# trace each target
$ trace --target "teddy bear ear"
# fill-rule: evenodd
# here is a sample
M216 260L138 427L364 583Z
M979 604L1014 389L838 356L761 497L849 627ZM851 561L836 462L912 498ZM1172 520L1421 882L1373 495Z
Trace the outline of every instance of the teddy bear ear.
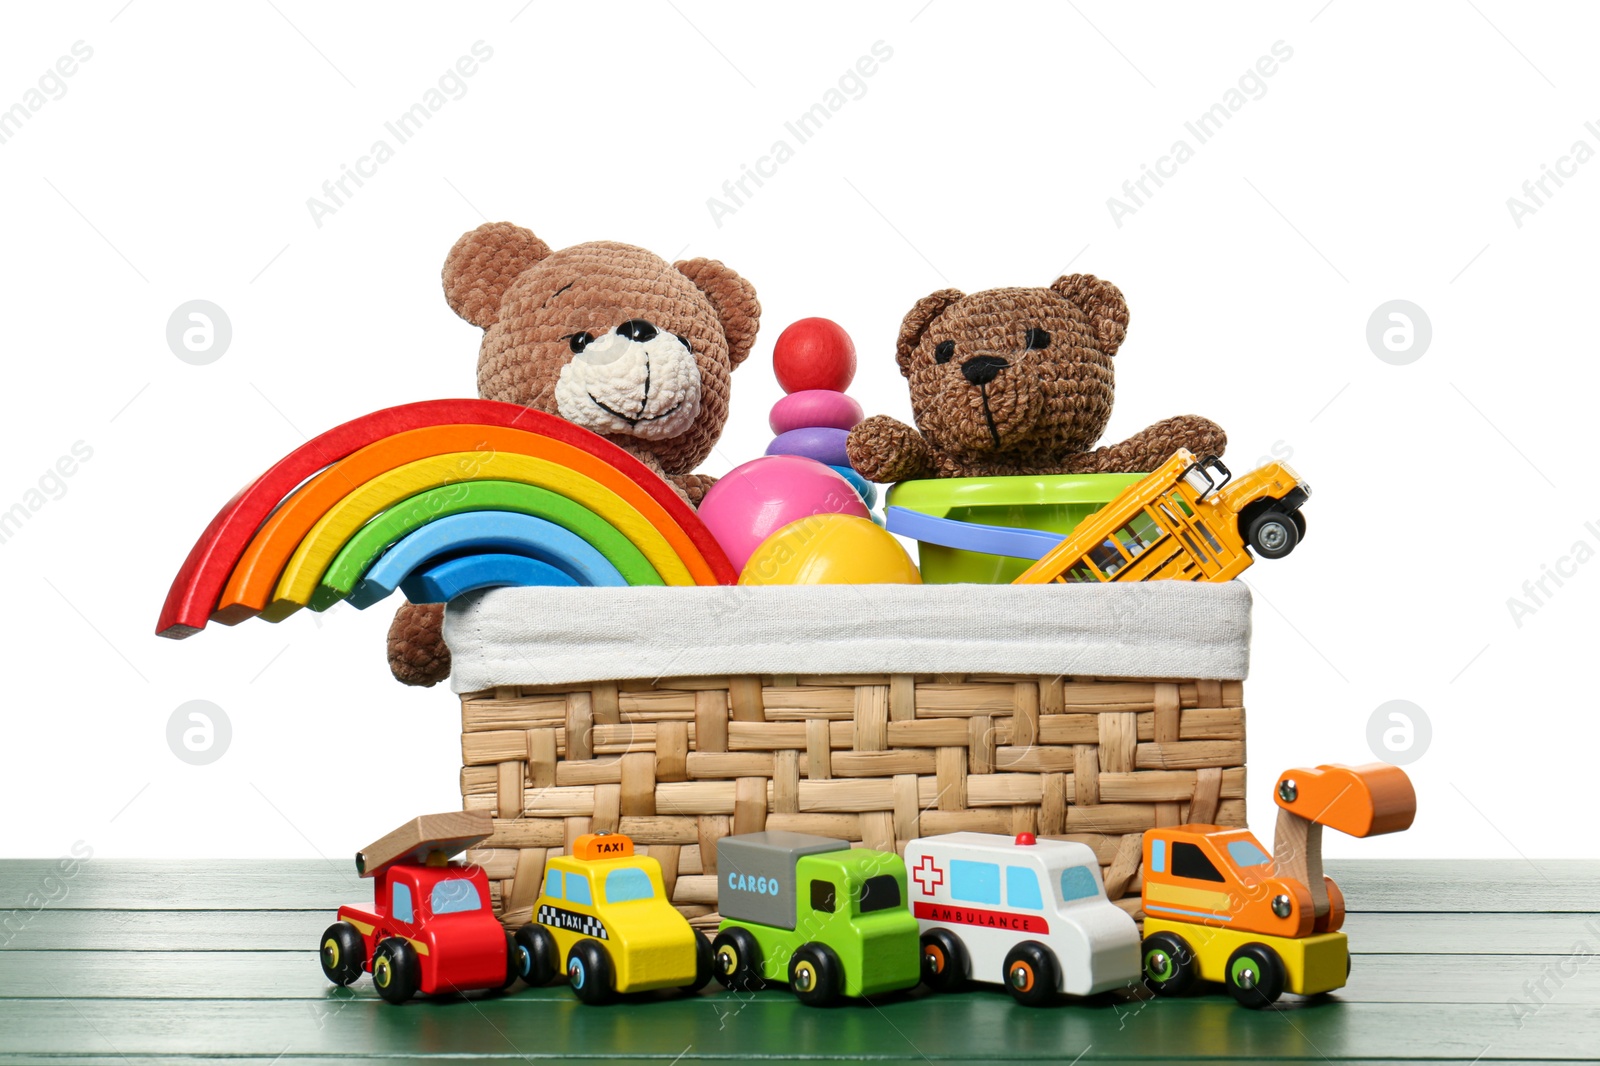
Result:
M903 376L909 377L911 357L927 328L946 309L964 295L960 290L952 288L937 291L919 300L903 319L897 340L896 359Z
M460 317L473 324L486 329L497 321L499 306L504 293L519 274L551 253L549 246L529 230L508 222L485 224L463 235L448 253L442 272L443 287L448 304Z
M720 320L727 340L731 367L737 367L750 353L758 330L761 308L753 285L722 262L712 259L697 258L675 263L673 267L686 276L710 301Z
M1102 350L1108 356L1115 356L1126 335L1129 318L1128 307L1121 291L1112 283L1088 274L1073 274L1060 277L1049 287L1085 313Z

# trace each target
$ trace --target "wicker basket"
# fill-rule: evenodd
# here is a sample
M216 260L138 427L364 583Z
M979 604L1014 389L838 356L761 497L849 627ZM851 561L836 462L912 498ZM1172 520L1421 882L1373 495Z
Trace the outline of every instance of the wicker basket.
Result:
M1141 833L1148 828L1190 821L1245 825L1244 714L1240 681L1123 679L1051 676L894 674L866 676L744 676L498 687L462 695L463 806L495 813L495 834L469 856L489 872L496 910L509 925L527 920L547 861L585 831L622 831L661 863L671 900L698 926L715 924L717 842L726 834L788 828L900 851L911 838L963 830L1009 834L1025 831L1084 842L1096 850L1109 896L1137 914Z

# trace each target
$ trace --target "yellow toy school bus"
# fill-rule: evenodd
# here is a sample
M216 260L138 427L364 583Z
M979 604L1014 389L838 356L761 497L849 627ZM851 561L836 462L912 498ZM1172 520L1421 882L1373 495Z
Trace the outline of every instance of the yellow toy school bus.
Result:
M1305 519L1299 512L1311 489L1287 464L1270 463L1236 479L1216 455L1197 460L1187 449L1181 449L1162 465L1084 521L1075 532L1016 579L1017 584L1171 579L1197 581L1226 581L1235 577L1254 562L1250 552L1273 560L1288 555L1305 535Z

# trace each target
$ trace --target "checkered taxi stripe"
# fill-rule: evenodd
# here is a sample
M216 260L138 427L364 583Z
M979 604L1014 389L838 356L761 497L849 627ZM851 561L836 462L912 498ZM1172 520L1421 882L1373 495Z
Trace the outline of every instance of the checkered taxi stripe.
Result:
M609 940L607 930L602 922L594 917L554 907L547 904L539 907L536 920L540 925L575 932L581 935L603 940Z

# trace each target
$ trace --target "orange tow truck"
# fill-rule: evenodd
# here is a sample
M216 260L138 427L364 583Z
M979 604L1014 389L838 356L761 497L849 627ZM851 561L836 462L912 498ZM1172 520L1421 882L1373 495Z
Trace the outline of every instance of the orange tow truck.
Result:
M1279 777L1273 794L1279 809L1274 852L1270 857L1248 829L1192 824L1148 830L1143 838L1143 909L1145 913L1142 966L1145 983L1158 995L1183 995L1201 980L1222 983L1241 1005L1256 1008L1269 1006L1285 991L1305 996L1332 991L1345 985L1351 967L1347 939L1341 929L1346 909L1341 891L1322 870L1321 831L1326 826L1359 838L1397 832L1412 825L1417 803L1411 781L1399 767L1378 763L1355 767L1330 765L1290 770Z

